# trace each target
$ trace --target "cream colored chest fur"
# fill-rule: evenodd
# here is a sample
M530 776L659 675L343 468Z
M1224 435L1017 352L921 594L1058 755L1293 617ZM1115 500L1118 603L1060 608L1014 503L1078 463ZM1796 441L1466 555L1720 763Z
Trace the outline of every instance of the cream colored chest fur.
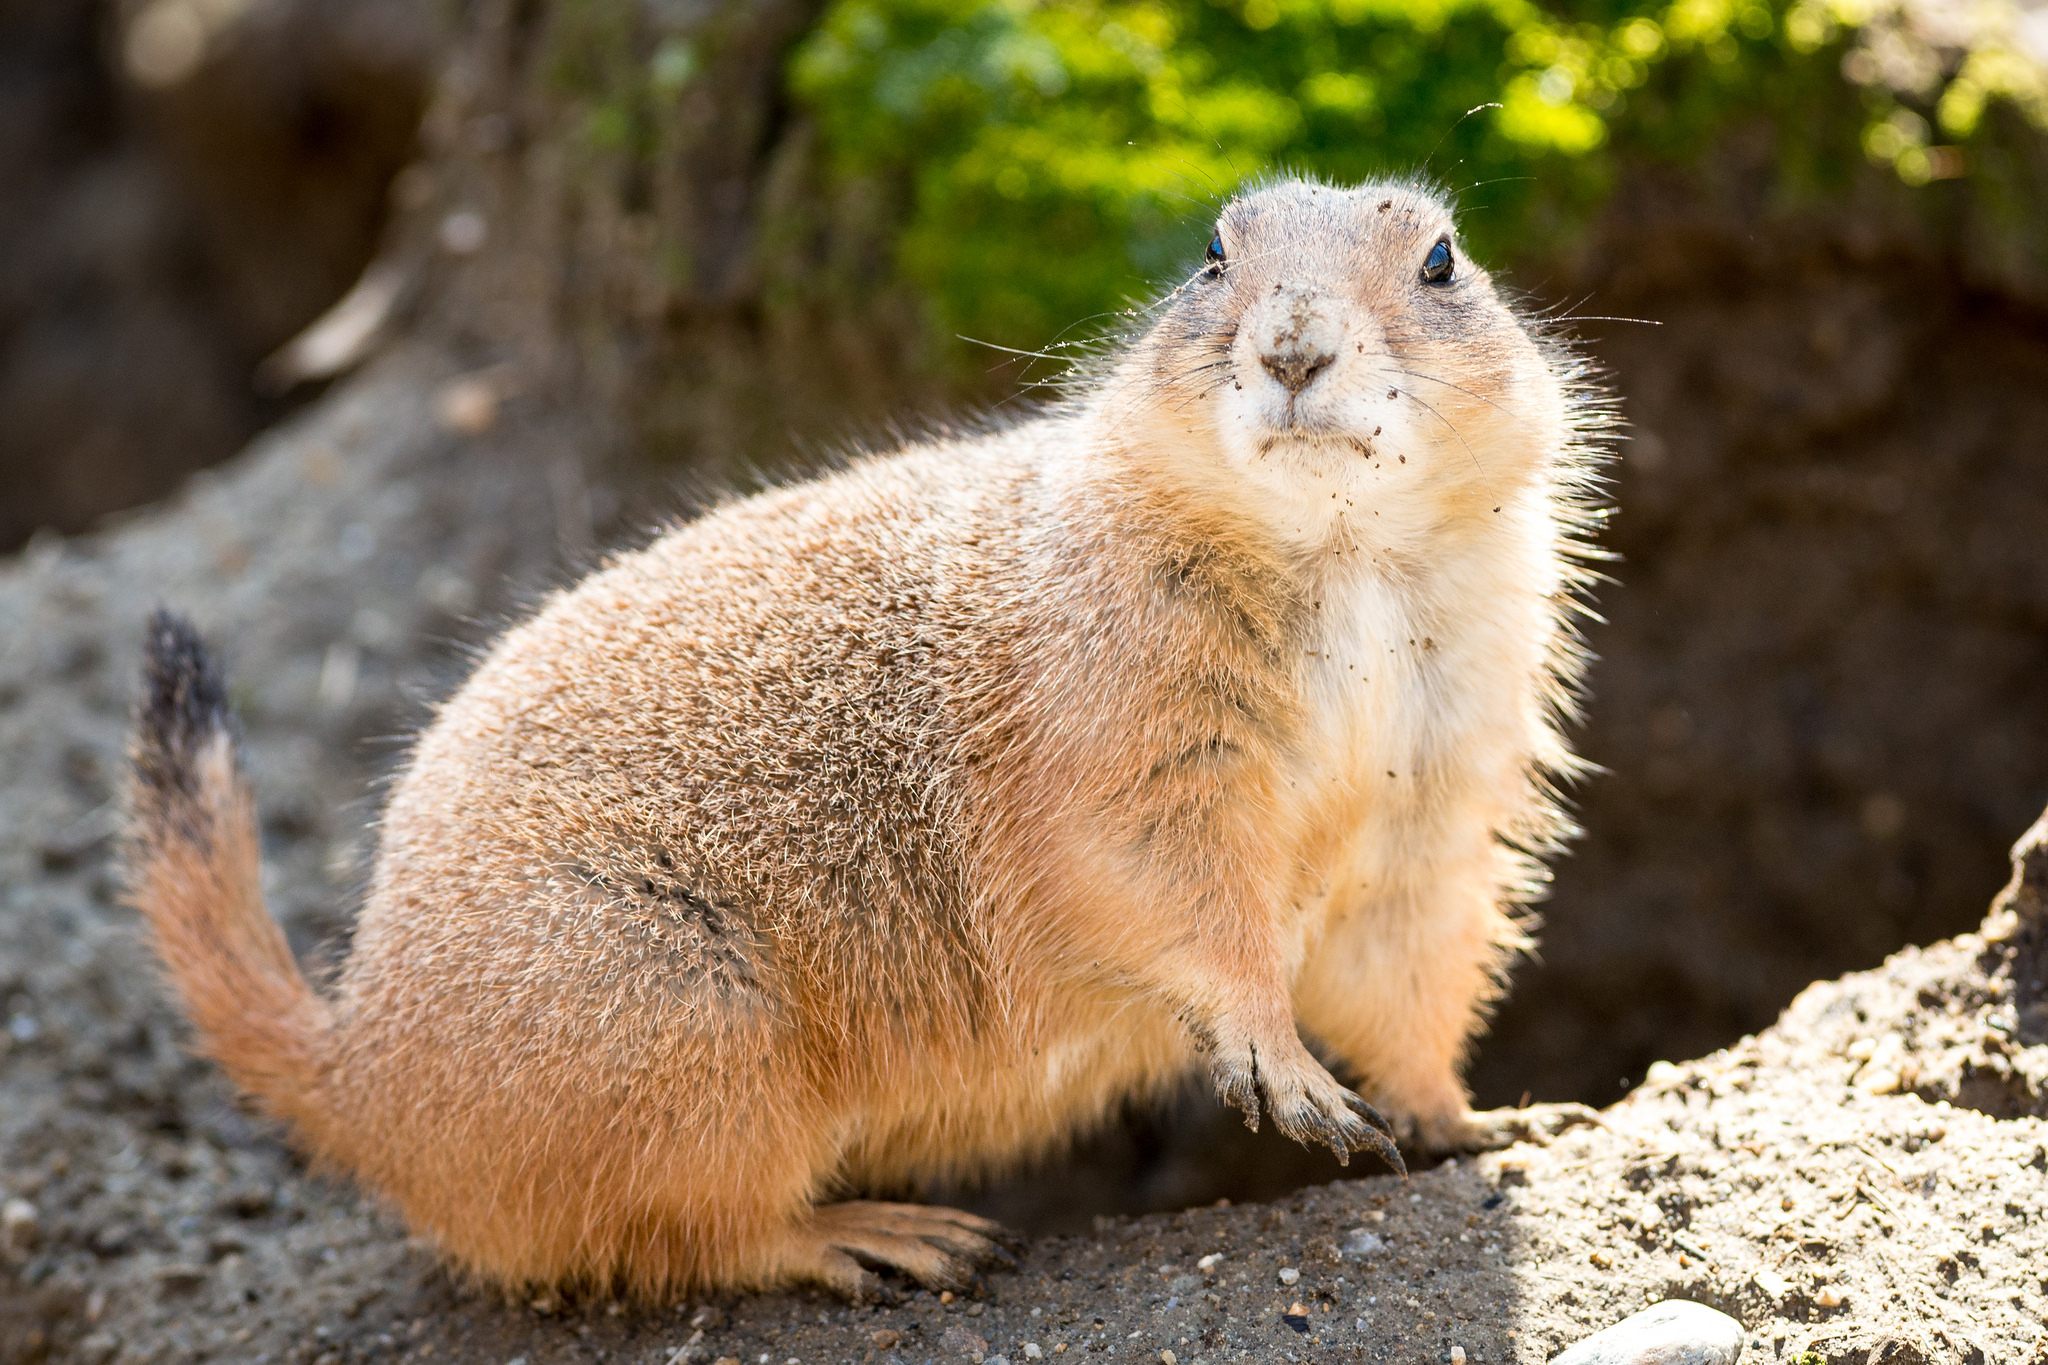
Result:
M1539 508L1503 510L1501 524L1398 566L1356 558L1335 561L1319 586L1314 628L1299 674L1308 725L1288 776L1301 835L1302 906L1310 933L1319 915L1423 890L1437 864L1467 860L1530 800L1526 774L1548 731L1541 698L1543 667L1555 623L1551 588L1556 578L1550 528Z

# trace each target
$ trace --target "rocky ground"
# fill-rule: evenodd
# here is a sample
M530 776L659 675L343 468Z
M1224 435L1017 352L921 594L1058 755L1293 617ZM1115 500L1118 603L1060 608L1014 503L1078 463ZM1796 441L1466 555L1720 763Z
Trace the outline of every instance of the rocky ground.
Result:
M111 880L111 804L141 616L158 599L185 604L226 648L264 810L273 906L316 962L345 935L374 777L489 623L578 561L614 513L590 493L576 464L533 454L569 437L523 421L517 384L427 355L401 354L166 507L88 539L40 542L0 573L0 1243L0 1361L283 1360L901 1362L1098 1355L1118 1360L1544 1361L1570 1341L1663 1297L1695 1298L1743 1321L1750 1361L2048 1363L2048 853L2037 845L1985 932L1898 954L1877 969L1807 989L1768 1031L1695 1062L1660 1065L1594 1129L1416 1174L1325 1184L1266 1202L1089 1222L1090 1187L1068 1171L1015 1181L991 1205L1046 1234L968 1293L855 1309L810 1294L684 1304L656 1313L595 1302L511 1302L452 1280L390 1220L345 1188L309 1177L270 1130L240 1114L217 1075L190 1060Z

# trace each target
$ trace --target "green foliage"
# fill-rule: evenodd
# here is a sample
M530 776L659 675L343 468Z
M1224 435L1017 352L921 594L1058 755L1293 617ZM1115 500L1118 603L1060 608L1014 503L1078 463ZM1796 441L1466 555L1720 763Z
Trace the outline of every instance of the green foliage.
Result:
M940 331L1028 347L1193 267L1215 203L1248 177L1281 168L1347 181L1421 171L1458 193L1468 238L1492 259L1539 256L1585 222L1628 161L1696 158L1733 129L1754 123L1776 138L1782 190L1838 189L1866 158L1891 166L1909 184L1961 174L1987 106L2003 102L2048 125L2048 86L1995 22L1954 52L1932 49L1893 7L1865 0L1573 0L1546 7L1515 0L839 0L794 61L792 87L818 118L836 173L893 187L907 204L898 268L931 302Z

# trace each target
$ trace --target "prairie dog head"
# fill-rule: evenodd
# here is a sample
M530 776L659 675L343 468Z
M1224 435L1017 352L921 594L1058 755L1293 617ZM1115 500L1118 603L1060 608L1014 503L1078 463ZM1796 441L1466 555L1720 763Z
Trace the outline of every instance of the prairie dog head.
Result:
M1102 391L1106 415L1151 457L1202 489L1262 513L1280 531L1314 542L1376 523L1385 538L1430 529L1461 513L1484 514L1538 480L1568 439L1566 380L1495 291L1486 271L1464 254L1448 204L1415 183L1378 183L1346 188L1288 180L1244 194L1223 208L1202 262L1162 301L1152 327L1125 353Z

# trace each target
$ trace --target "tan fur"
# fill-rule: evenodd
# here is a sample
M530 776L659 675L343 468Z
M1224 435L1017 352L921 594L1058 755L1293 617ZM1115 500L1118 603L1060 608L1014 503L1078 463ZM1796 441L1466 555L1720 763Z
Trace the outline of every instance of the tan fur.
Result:
M1418 187L1283 184L1233 202L1219 226L1229 260L1191 276L1061 409L988 434L931 440L723 508L613 562L509 633L427 729L388 802L375 874L350 957L328 1002L303 989L259 905L251 815L223 743L195 784L222 819L180 835L162 802L138 802L135 890L210 1051L323 1161L353 1173L467 1268L504 1283L596 1281L645 1295L809 1280L860 1293L874 1264L945 1284L988 1249L989 1225L945 1210L828 1201L854 1190L977 1173L1047 1149L1205 1062L1223 1098L1339 1153L1388 1149L1367 1111L1304 1047L1296 1021L1410 1131L1435 1144L1474 1136L1458 1065L1526 931L1523 906L1564 829L1548 785L1573 767L1557 728L1581 664L1566 613L1584 580L1574 536L1590 525L1589 399L1560 353L1536 343L1461 252L1453 285L1426 285L1417 273L1450 217ZM1279 363L1313 355L1321 366L1290 406Z

